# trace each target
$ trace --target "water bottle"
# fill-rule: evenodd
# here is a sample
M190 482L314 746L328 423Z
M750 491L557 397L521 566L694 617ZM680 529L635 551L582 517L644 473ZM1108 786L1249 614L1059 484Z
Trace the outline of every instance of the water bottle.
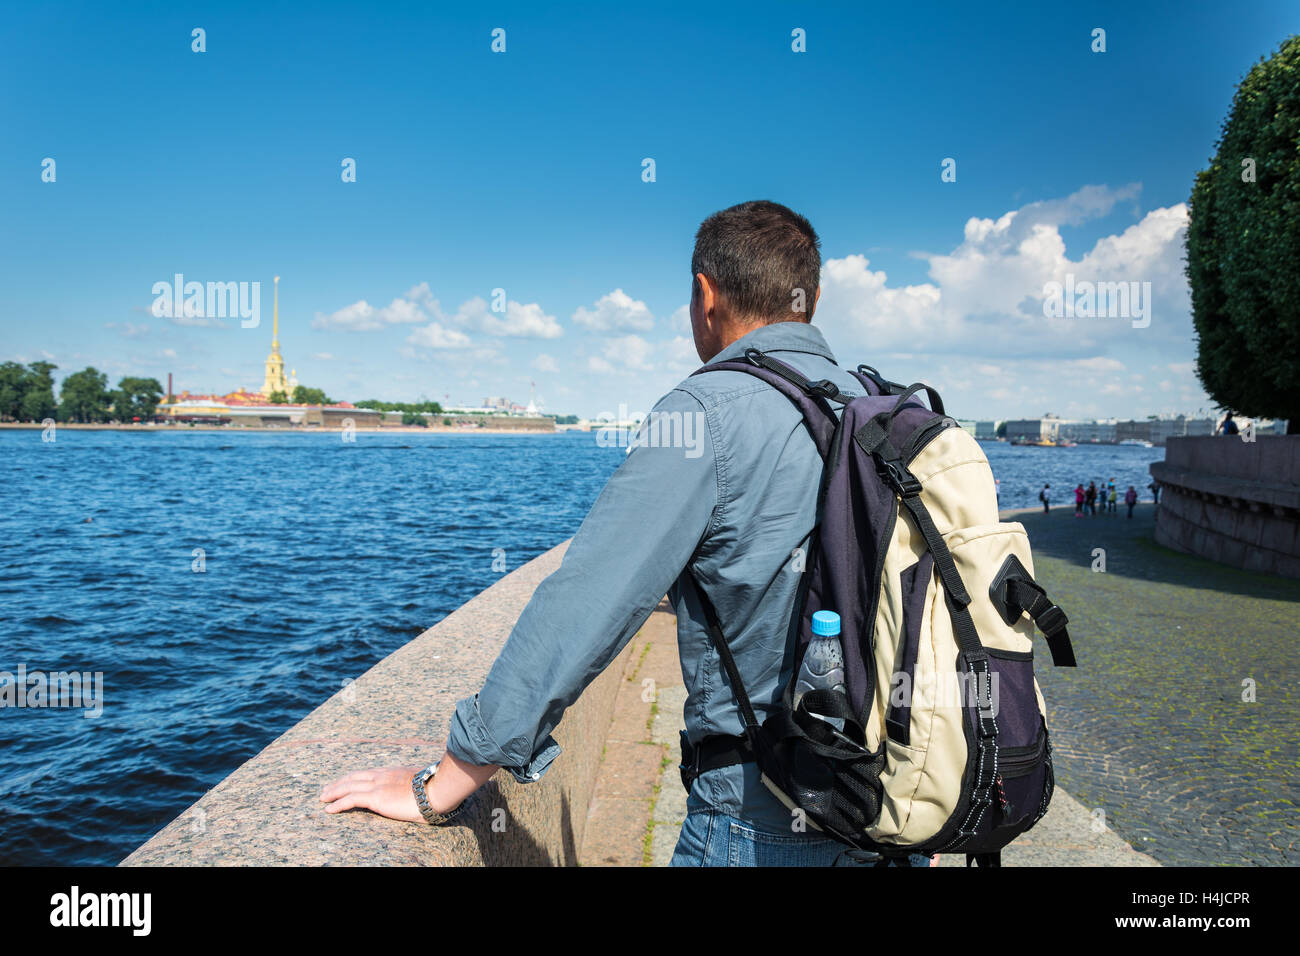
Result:
M815 612L812 616L811 628L813 636L807 647L801 664L795 689L794 701L796 708L804 693L815 690L834 690L847 695L845 680L845 667L840 637L841 623L838 613L823 610ZM843 731L844 719L819 716L837 730Z

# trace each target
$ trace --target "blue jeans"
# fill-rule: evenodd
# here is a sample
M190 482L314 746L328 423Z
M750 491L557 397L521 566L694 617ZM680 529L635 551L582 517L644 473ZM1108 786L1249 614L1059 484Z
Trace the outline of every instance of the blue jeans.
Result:
M669 866L795 867L850 866L856 865L929 867L929 857L914 853L906 860L886 862L856 851L849 857L845 845L814 830L801 833L758 826L692 801Z

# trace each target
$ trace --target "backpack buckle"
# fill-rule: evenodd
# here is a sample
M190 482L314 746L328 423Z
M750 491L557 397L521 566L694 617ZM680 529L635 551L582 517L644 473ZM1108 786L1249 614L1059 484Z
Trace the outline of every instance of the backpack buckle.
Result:
M1035 622L1045 635L1053 635L1064 629L1068 623L1068 618L1062 609L1057 605L1052 605L1038 616Z
M836 398L839 394L839 389L834 383L827 379L823 379L816 382L809 382L806 388L807 393L811 395L817 395L828 398Z
M699 765L699 750L691 744L685 731L679 731L680 746L683 759L679 765L680 776L685 789L690 792L693 782L700 774Z
M910 473L899 459L881 460L881 474L899 496L905 498L916 497L921 493L923 486L919 479Z

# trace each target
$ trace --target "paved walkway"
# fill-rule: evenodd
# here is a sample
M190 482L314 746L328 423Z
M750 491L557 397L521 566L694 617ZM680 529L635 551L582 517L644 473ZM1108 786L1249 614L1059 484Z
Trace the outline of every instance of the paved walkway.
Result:
M1033 543L1036 575L1069 616L1079 668L1054 670L1048 663L1037 668L1058 755L1058 782L1086 806L1104 812L1108 826L1165 865L1300 864L1300 656L1297 651L1300 581L1254 574L1168 550L1153 543L1154 507L1140 504L1132 521L1122 515L1074 518L1073 507L1003 516L1024 522Z
M679 757L678 731L684 727L683 708L686 696L677 657L675 616L662 604L638 633L619 694L587 824L586 835L580 858L582 865L666 866L672 854L685 811L685 795L677 768ZM1099 824L1097 817L1058 787L1048 813L1038 826L1004 853L1005 865L1158 866L1155 860L1133 850L1125 841ZM964 856L941 857L941 865L964 865Z
M1079 668L1052 669L1041 640L1038 676L1047 700L1056 753L1058 786L1048 816L1004 854L1006 865L1300 864L1300 699L1300 656L1296 652L1300 582L1255 575L1163 549L1152 541L1154 508L1144 503L1131 521L1122 515L1074 518L1072 508L1003 514L1003 519L1024 522L1033 543L1037 577L1069 614ZM620 693L581 860L588 865L667 865L685 812L685 796L676 770L684 691L676 656L675 619L663 604L638 635ZM962 865L963 858L946 856L941 865Z

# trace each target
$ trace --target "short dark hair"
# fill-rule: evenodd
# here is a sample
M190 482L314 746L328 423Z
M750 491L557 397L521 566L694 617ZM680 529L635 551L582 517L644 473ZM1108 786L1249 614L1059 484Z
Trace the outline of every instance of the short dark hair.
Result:
M691 267L693 276L702 273L716 284L732 314L754 317L767 322L807 320L813 309L820 276L820 240L808 220L782 204L764 200L741 203L713 214L703 221L697 233ZM803 290L805 312L793 311L796 289Z

